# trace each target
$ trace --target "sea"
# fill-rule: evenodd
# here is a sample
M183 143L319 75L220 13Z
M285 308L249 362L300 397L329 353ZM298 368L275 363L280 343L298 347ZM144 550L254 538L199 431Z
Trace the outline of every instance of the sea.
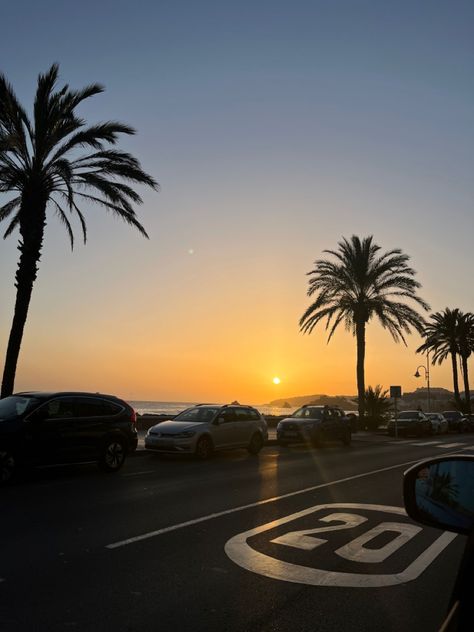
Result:
M219 404L219 402L177 402L155 401L127 401L139 415L167 415L174 416L185 409L197 404L207 403L214 404ZM297 409L297 407L283 408L257 404L253 406L264 415L289 415Z

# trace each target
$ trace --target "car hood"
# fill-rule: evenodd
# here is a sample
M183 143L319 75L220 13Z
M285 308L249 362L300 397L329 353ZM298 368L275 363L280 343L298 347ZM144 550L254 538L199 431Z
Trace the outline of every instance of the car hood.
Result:
M176 434L180 433L184 431L197 429L202 428L207 424L198 422L178 421L169 420L157 424L150 429L151 434L161 433L170 434Z

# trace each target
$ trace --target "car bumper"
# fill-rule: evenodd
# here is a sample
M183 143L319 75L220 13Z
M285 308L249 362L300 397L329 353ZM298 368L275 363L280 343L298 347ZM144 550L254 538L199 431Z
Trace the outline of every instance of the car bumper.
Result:
M171 437L155 437L152 435L147 435L145 438L145 449L156 452L171 453L192 453L195 451L196 443L195 437L184 439L175 439Z

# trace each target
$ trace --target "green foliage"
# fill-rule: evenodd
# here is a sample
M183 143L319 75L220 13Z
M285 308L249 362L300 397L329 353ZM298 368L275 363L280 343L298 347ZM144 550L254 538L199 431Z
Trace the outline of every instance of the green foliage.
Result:
M364 427L370 430L376 430L380 425L386 421L388 414L392 408L392 403L388 395L389 390L382 390L382 385L376 385L375 388L369 385L365 392L365 407L366 415L363 422Z

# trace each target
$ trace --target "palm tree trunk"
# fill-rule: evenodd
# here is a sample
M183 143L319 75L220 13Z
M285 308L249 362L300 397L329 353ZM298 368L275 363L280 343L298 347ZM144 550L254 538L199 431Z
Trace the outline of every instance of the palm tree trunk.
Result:
M358 399L358 404L359 422L362 428L365 411L365 320L361 320L356 323L357 354L357 377Z
M1 398L13 394L17 364L31 297L34 282L37 276L38 267L43 241L44 229L46 222L45 212L46 204L38 205L22 204L20 226L20 233L22 238L19 242L20 257L16 275L16 281L15 285L17 289L13 320L7 347L1 390Z
M461 402L459 390L458 377L458 372L456 354L455 352L451 352L452 367L453 377L453 385L455 401L457 406L459 407L461 406Z
M467 357L464 355L461 356L462 362L462 371L464 380L465 402L465 413L469 414L471 413L470 396L469 378L468 374L468 370Z

